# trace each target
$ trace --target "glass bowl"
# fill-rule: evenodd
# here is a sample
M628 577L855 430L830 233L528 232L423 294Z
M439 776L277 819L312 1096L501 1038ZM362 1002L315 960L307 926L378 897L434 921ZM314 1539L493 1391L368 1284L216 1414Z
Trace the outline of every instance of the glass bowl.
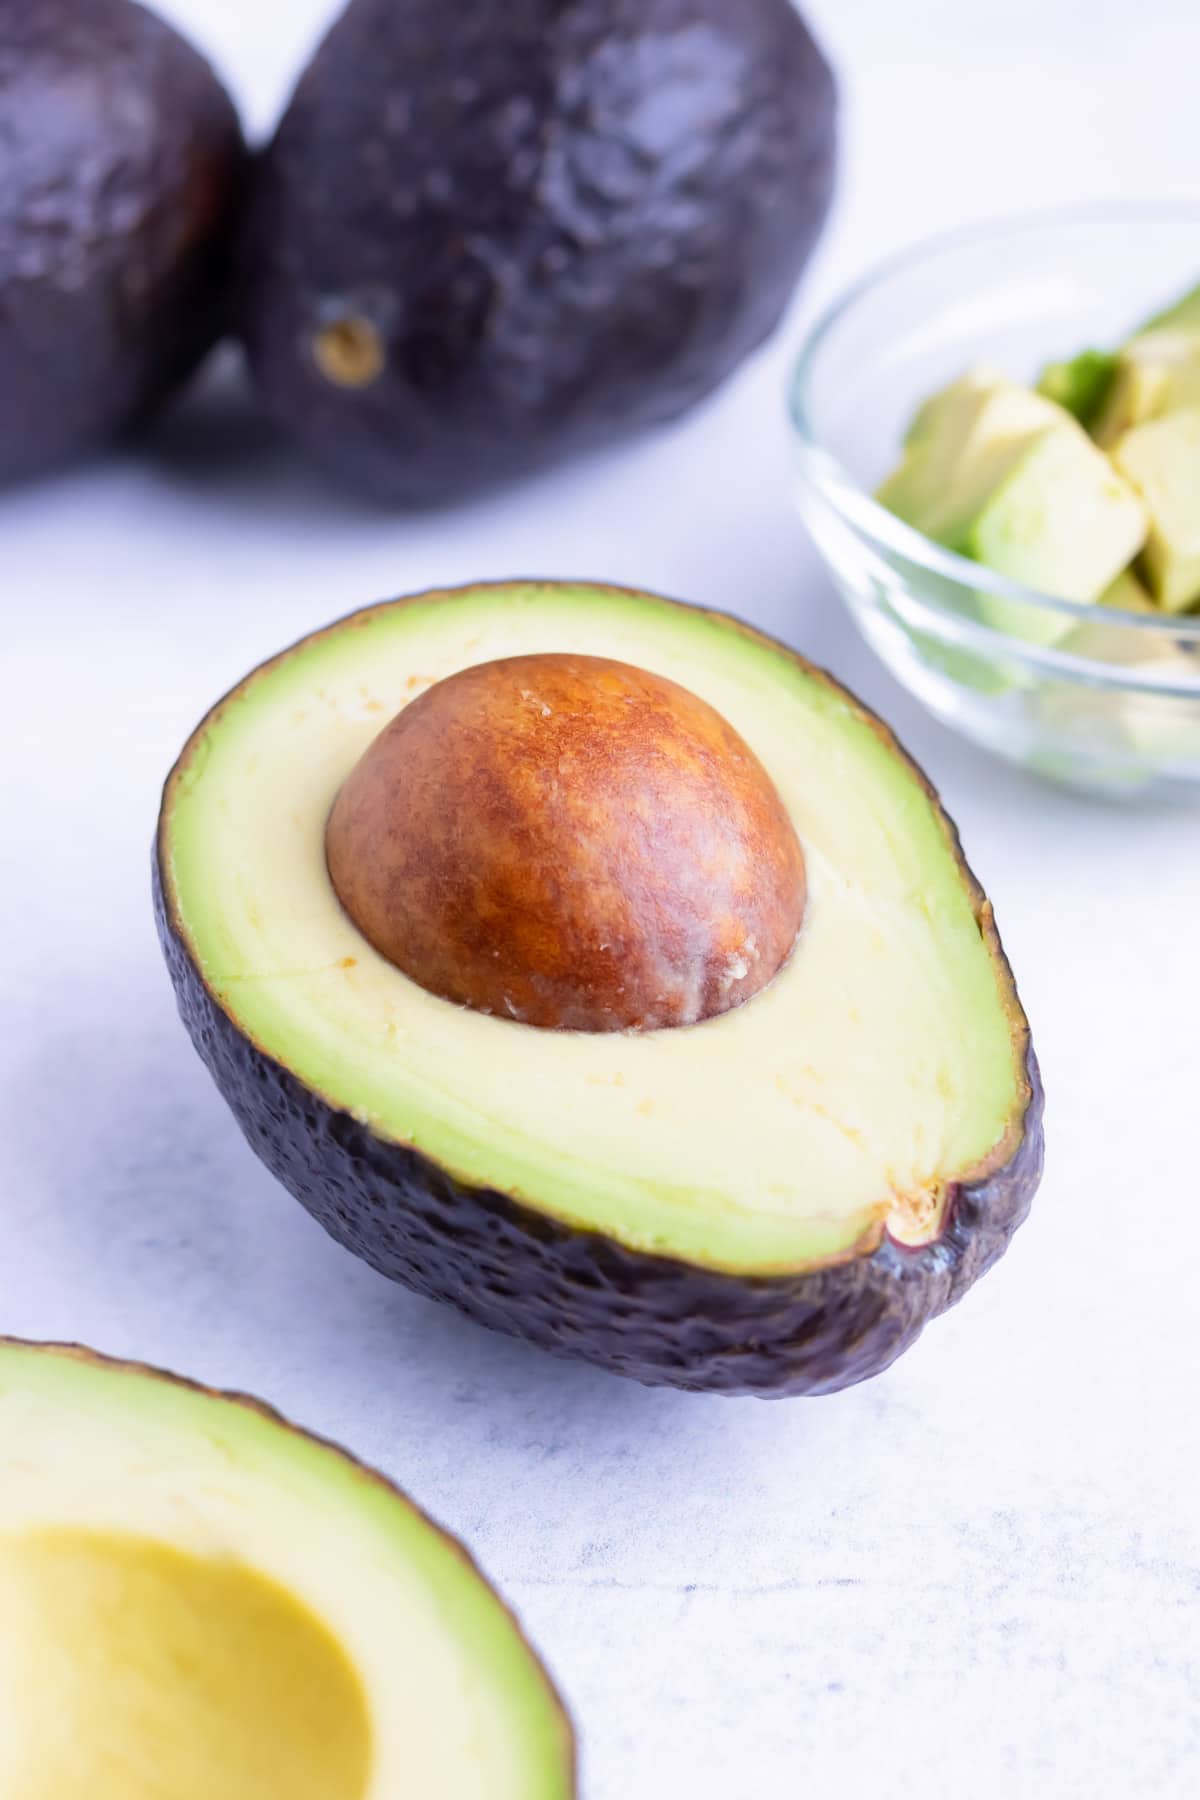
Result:
M1106 208L995 224L931 242L887 263L856 286L817 323L803 348L790 387L791 416L798 448L798 503L813 537L863 635L899 679L940 719L987 749L1057 781L1114 796L1154 793L1200 798L1200 617L1132 614L1063 600L1020 585L941 547L897 519L870 496L898 459L905 429L920 402L977 363L998 366L1017 379L1034 380L1042 365L1087 347L1120 343L1137 325L1200 281L1200 207ZM1063 618L1090 629L1078 638L1046 644ZM996 596L1015 630L996 628Z

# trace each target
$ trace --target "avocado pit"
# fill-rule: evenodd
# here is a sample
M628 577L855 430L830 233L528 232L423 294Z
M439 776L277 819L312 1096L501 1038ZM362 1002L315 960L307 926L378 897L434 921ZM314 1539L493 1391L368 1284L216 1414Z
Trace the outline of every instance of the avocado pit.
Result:
M438 682L400 712L371 744L338 793L325 830L331 883L347 915L375 949L423 989L461 1005L542 1028L594 1032L693 1025L739 1005L763 990L789 957L802 924L806 898L805 859L787 810L766 769L731 725L707 703L669 679L602 657L544 652L475 665Z

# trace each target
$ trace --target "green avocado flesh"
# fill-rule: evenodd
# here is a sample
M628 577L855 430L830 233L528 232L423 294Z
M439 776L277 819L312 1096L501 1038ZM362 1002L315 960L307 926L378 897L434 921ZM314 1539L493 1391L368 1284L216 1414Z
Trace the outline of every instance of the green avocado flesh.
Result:
M1166 612L1182 612L1200 597L1200 406L1183 408L1129 430L1118 442L1113 453L1118 467L1143 496L1150 515L1151 529L1142 561L1144 572L1155 600Z
M1200 405L1200 332L1162 332L1134 339L1117 357L1114 379L1105 403L1092 427L1096 440L1110 453L1129 429L1184 408Z
M499 1190L565 1225L712 1268L750 1273L800 1270L843 1259L877 1240L883 1225L906 1242L936 1238L950 1185L1009 1156L1027 1101L1024 1025L979 897L932 795L884 731L820 673L728 619L619 590L514 583L378 606L310 638L251 676L198 729L168 785L159 847L168 908L197 968L239 1031L306 1086L386 1139L412 1146L462 1181ZM807 863L809 907L795 952L769 987L741 1007L693 1027L632 1034L548 1032L459 1008L424 991L374 952L341 909L325 870L324 824L339 787L378 732L406 702L457 669L498 658L546 651L601 655L671 677L719 710L766 766L796 827Z
M543 1672L512 1618L466 1556L386 1482L260 1408L83 1352L0 1341L0 1791L6 1800L390 1800L410 1794L449 1800L566 1800L574 1792L570 1731Z
M1144 323L1136 336L1142 337L1165 330L1200 334L1200 285L1197 285Z
M1117 372L1117 356L1109 351L1090 349L1081 352L1069 361L1050 364L1041 372L1037 392L1061 406L1089 430L1103 407L1111 391Z

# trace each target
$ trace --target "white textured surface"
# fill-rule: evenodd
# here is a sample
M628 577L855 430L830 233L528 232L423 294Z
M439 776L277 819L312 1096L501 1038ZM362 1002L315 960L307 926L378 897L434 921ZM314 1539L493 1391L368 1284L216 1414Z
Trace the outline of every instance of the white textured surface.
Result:
M320 488L254 431L196 421L167 433L158 460L131 459L0 501L4 797L0 848L0 1331L74 1338L256 1391L384 1466L472 1545L521 1610L571 1700L583 1734L586 1800L844 1796L1171 1800L1200 1791L1200 1524L1194 1235L1200 1186L1200 816L1112 811L1053 792L988 762L921 717L854 640L788 510L780 382L799 319L770 354L684 428L451 515L392 523ZM1032 1220L999 1270L886 1378L829 1401L764 1406L650 1392L524 1351L388 1285L335 1248L252 1160L182 1035L152 936L147 851L161 775L199 712L251 663L311 626L381 593L507 573L574 573L641 583L744 612L825 660L887 714L939 782L993 898L1036 1030L1049 1092L1049 1172ZM940 224L1045 201L1200 189L1194 98L1200 19L1176 0L973 0L824 0L812 9L848 70L850 149L839 217L802 304L809 309L873 256ZM323 14L324 0L171 0L266 123Z

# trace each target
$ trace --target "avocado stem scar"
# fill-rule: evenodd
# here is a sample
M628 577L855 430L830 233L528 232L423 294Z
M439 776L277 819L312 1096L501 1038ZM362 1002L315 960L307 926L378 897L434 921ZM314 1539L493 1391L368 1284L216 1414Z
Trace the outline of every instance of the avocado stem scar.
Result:
M380 333L370 321L358 315L347 315L333 321L315 334L312 340L313 359L320 374L336 386L356 390L369 386L382 374L386 361L385 348Z

